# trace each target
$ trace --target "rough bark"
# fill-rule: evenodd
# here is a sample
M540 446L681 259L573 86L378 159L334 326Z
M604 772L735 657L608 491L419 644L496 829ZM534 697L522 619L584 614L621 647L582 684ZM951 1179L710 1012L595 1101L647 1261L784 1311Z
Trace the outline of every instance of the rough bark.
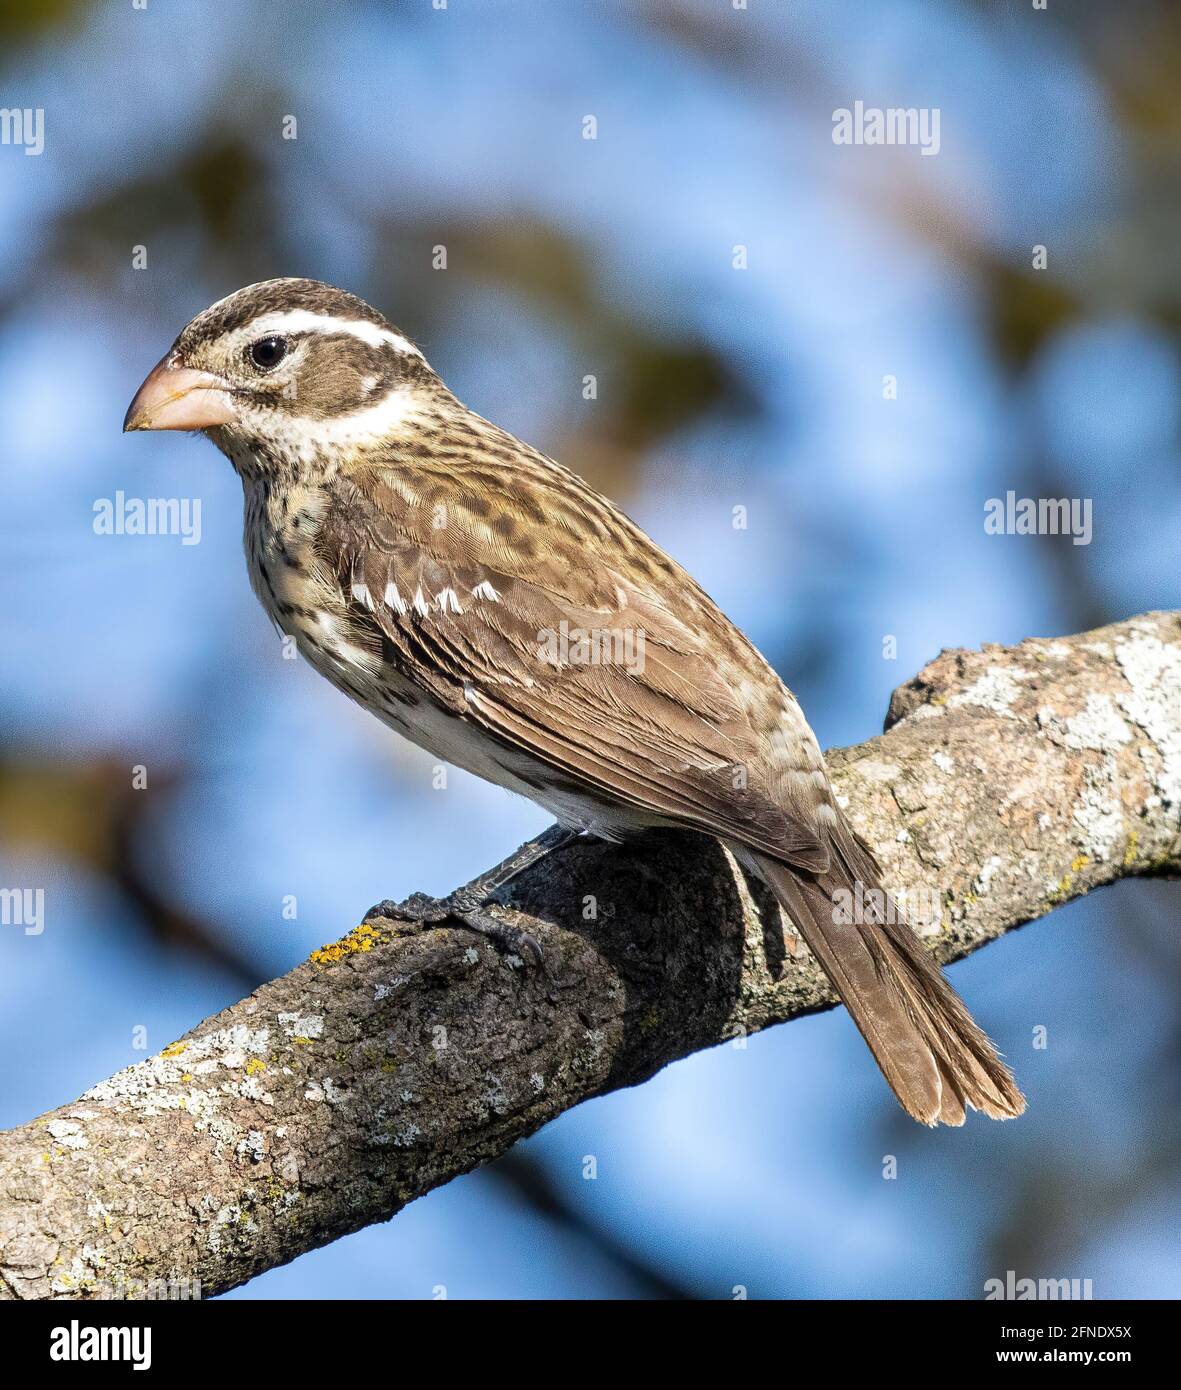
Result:
M146 1060L95 1086L79 1100L0 1136L0 1298L138 1296L165 1291L219 1293L338 1236L390 1216L416 1197L496 1156L561 1112L593 1095L643 1081L674 1058L832 1004L833 994L809 953L784 934L777 910L752 892L724 850L706 839L662 833L625 847L579 845L553 856L503 893L510 918L542 942L556 985L467 931L368 923ZM948 962L1067 901L1123 876L1174 876L1181 868L1181 614L1155 613L1070 638L944 653L893 695L884 735L828 755L832 776L853 823L877 851L892 888L937 890L943 918L927 933L938 956Z

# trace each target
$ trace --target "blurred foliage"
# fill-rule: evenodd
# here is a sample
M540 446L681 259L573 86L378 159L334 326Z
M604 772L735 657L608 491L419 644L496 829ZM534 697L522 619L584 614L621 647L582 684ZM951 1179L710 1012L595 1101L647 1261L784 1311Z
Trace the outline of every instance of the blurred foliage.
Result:
M86 10L92 7L94 0L1 0L0 5L0 42L21 41L65 25L81 17Z
M269 276L279 250L275 233L277 211L268 167L244 137L213 126L178 155L175 163L152 167L128 182L100 193L93 201L66 211L58 223L53 256L61 265L105 284L111 264L126 260L131 246L139 243L155 247L167 246L178 238L193 239L214 261L228 257L248 279ZM247 264L253 264L257 273L247 273Z
M984 298L989 307L993 343L1001 356L1015 371L1025 368L1048 341L1081 313L1083 307L1069 288L1044 273L1020 272L1005 264L994 263L985 269L989 279Z

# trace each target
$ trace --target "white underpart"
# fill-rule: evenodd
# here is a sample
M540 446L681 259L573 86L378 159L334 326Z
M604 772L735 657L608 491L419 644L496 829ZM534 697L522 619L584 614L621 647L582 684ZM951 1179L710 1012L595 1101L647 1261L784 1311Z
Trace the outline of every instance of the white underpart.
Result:
M361 603L369 610L373 610L374 606L368 585L361 583L354 583L351 587L352 596L357 601Z
M539 803L567 827L584 829L603 839L618 840L637 828L664 823L659 816L634 809L609 807L592 795L582 796L578 791L550 789L546 784L552 772L547 765L523 750L497 746L477 724L437 705L433 699L423 697L423 689L372 654L346 639L343 624L336 616L323 611L305 633L297 630L305 656L316 670L363 702L388 725L436 758ZM485 707L485 699L473 682L464 683L463 693L473 714ZM393 598L406 607L392 582L385 587L386 602L396 608ZM420 587L414 597L413 608L422 613L430 611ZM403 705L389 697L401 693L411 698Z
M429 605L420 586L416 591L412 602L415 609L420 615L425 615L429 613Z
M457 595L452 588L444 588L435 597L441 612L451 611L462 615L463 611L459 604Z
M488 580L483 580L472 589L472 596L485 599L489 601L495 602L499 601L499 594Z
M405 613L406 605L393 582L387 584L384 593L384 601L387 606L400 615Z

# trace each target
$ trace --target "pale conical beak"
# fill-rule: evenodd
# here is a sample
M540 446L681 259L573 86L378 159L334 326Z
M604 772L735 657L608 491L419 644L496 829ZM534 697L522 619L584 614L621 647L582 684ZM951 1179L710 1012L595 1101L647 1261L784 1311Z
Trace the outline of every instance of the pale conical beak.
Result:
M156 365L140 387L127 411L123 425L124 432L140 430L199 430L235 422L237 416L231 388L226 381L212 373L170 364L166 356Z

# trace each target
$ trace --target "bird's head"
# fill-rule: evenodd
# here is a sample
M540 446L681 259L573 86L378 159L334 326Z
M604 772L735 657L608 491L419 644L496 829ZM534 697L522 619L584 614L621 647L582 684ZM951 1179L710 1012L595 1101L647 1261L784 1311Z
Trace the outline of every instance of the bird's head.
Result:
M202 430L236 461L242 452L297 461L390 438L440 384L416 346L360 298L322 282L287 277L246 286L200 313L187 325L136 393L124 419L124 430Z

